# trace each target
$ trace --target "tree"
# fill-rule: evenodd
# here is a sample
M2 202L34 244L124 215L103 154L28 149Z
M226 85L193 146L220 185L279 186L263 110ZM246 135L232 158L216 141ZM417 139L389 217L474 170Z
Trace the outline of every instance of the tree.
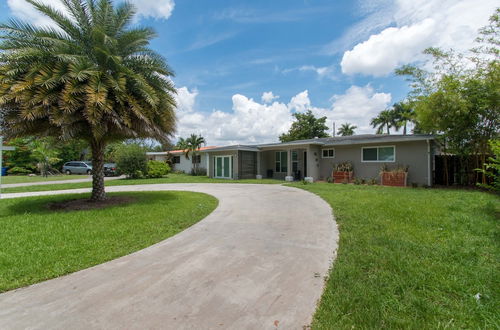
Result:
M115 152L115 157L117 165L118 170L120 174L124 174L130 178L140 178L147 174L148 168L147 166L148 162L147 156L144 147L138 144L122 144L118 146Z
M358 127L354 125L352 125L349 123L344 123L346 124L342 124L340 128L338 129L337 134L341 135L342 136L349 136L354 135L354 130Z
M385 127L386 129L386 133L390 135L390 128L394 126L398 130L398 127L396 123L395 115L393 111L389 109L388 109L381 111L378 116L372 119L370 123L371 124L373 128L377 128L376 134L382 134Z
M114 6L111 0L62 0L68 14L64 14L50 6L34 0L27 0L36 10L52 20L58 28L34 26L27 22L12 20L0 26L1 49L0 60L0 103L3 133L8 137L37 136L53 136L61 140L79 138L88 142L92 153L93 170L92 201L99 201L105 199L103 164L106 145L112 142L133 138L151 137L160 141L166 140L173 134L175 127L175 89L169 77L174 74L161 56L149 48L149 41L156 35L152 29L142 27L130 28L136 10L130 3L124 2Z
M193 174L196 175L198 174L198 170L199 164L197 160L198 152L200 150L201 146L206 144L205 140L201 135L191 134L191 136L185 140L187 144L187 152L192 154L193 166Z
M189 148L190 146L187 140L181 137L180 137L176 145L175 146L175 150L182 150L184 153L184 157L185 155L186 159L189 159L190 150Z
M470 155L481 155L481 164L486 163L486 157L490 149L488 141L498 139L500 128L500 65L498 49L500 32L499 8L490 19L490 25L480 30L480 36L477 40L480 46L473 49L471 53L458 53L452 50L446 51L436 48L428 48L423 52L431 57L429 61L420 67L410 65L404 66L396 70L396 74L407 76L412 88L409 97L414 105L417 122L424 132L436 134L444 152L453 153L466 163L465 159ZM423 69L429 67L432 63L432 70ZM486 179L483 175L483 185Z
M42 139L34 140L32 144L32 151L33 155L38 162L39 169L42 176L47 177L51 169L54 164L60 161L58 150L53 147L49 139L45 138L46 139Z
M403 126L403 135L407 135L407 127L409 123L415 123L415 113L410 103L402 101L394 104L392 109L395 122L397 129Z
M316 137L321 138L330 136L325 132L329 130L325 123L327 118L326 117L316 118L310 109L305 113L294 113L295 120L292 124L291 127L287 133L282 134L279 138L281 142L287 142L297 140L308 139L312 139Z

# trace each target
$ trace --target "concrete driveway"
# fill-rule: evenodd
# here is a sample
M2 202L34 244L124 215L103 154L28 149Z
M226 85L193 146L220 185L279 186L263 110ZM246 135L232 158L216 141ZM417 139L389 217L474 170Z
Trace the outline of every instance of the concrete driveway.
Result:
M181 190L203 192L219 198L219 205L215 211L197 224L174 236L148 248L109 262L62 277L24 288L0 294L0 329L266 329L300 329L309 324L323 290L324 280L333 261L337 246L338 234L330 206L319 197L303 190L277 185L243 184L164 184L108 187L108 191L138 191ZM3 198L20 196L89 191L87 188L69 191L5 194Z

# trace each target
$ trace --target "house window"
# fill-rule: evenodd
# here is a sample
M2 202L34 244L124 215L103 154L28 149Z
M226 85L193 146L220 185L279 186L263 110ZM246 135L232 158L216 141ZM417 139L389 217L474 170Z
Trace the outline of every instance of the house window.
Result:
M172 163L175 164L180 164L180 156L174 156L172 159Z
M334 158L335 156L335 150L333 149L323 149L322 152L322 158Z
M362 147L362 162L395 162L395 146L382 146L380 147Z
M296 151L292 151L292 171L293 173L297 173L298 171L298 152Z
M286 151L279 151L281 152L276 152L276 164L275 169L277 173L286 173L288 170L287 166L288 160L288 152Z
M201 155L193 155L192 158L192 162L193 164L197 164L201 163Z

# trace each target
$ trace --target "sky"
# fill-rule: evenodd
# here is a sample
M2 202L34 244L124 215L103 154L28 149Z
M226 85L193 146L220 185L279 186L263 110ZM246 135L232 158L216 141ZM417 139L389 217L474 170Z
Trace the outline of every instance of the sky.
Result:
M326 116L330 131L344 123L357 125L356 134L376 132L368 123L381 111L404 98L410 89L404 78L394 75L394 69L402 65L419 63L424 60L423 49L432 46L463 51L472 47L479 28L486 25L498 2L494 0L249 0L131 0L137 7L136 25L152 26L159 35L150 46L164 56L176 74L173 80L177 88L177 137L188 137L191 133L204 135L208 145L251 144L278 141L278 136L288 130L292 122L294 113L310 110L317 116ZM12 17L23 19L39 25L51 24L23 0L0 0L0 20L5 21ZM42 0L58 8L62 8L58 0Z

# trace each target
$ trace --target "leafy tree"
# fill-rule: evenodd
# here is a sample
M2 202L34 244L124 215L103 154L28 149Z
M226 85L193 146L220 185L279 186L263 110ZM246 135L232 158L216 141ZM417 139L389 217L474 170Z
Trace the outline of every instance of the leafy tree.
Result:
M326 117L316 118L310 109L306 113L294 113L295 120L292 124L291 127L287 133L282 134L279 138L281 142L287 142L296 140L311 139L316 137L321 138L330 136L326 132L330 129L325 124L327 119Z
M185 159L189 159L190 150L190 146L188 140L183 138L181 136L174 148L176 150L183 150L184 152L184 156L187 158Z
M125 175L130 178L140 178L147 174L148 168L147 166L148 162L146 154L144 147L138 144L123 144L116 148L115 157L119 173Z
M149 48L149 41L156 35L152 29L143 27L131 27L136 9L125 1L114 6L111 0L63 0L67 15L50 6L34 0L27 0L36 10L52 20L58 29L34 26L28 22L13 20L0 25L1 50L0 59L0 103L3 132L10 138L34 135L39 136L53 136L61 140L80 139L86 140L92 150L93 174L93 184L91 200L96 201L105 199L103 164L106 147L109 143L126 139L151 137L161 141L166 140L173 134L175 127L175 89L168 77L174 74L161 56Z
M387 135L388 134L390 134L390 129L391 127L395 127L397 131L398 127L396 120L395 112L389 109L385 110L381 111L377 117L373 118L372 119L370 123L371 124L373 128L377 128L376 134L382 134L385 127Z
M477 170L483 174L483 175L492 179L492 184L479 184L479 186L489 189L500 191L500 140L491 140L490 145L491 149L494 156L488 158L488 162L484 164L484 168Z
M32 153L32 148L31 144L33 139L31 138L16 138L8 141L8 145L15 147L15 150L9 151L4 152L5 159L4 166L11 168L15 167L27 169L31 172L36 171L36 161Z
M500 131L500 63L498 55L498 50L500 31L499 8L490 19L490 25L480 30L478 41L482 44L473 50L472 54L462 54L452 51L446 51L436 48L427 48L424 53L430 56L433 69L429 71L422 68L428 67L430 63L425 63L420 67L408 65L398 69L395 73L408 77L411 84L412 90L409 95L414 106L417 121L420 127L424 132L437 134L444 152L450 152L465 160L468 155L479 154L482 159L480 163L484 164L486 156L489 152L488 141L497 139Z
M354 125L352 125L349 123L345 123L341 125L341 126L336 133L342 136L349 136L354 135L354 130L358 127Z

